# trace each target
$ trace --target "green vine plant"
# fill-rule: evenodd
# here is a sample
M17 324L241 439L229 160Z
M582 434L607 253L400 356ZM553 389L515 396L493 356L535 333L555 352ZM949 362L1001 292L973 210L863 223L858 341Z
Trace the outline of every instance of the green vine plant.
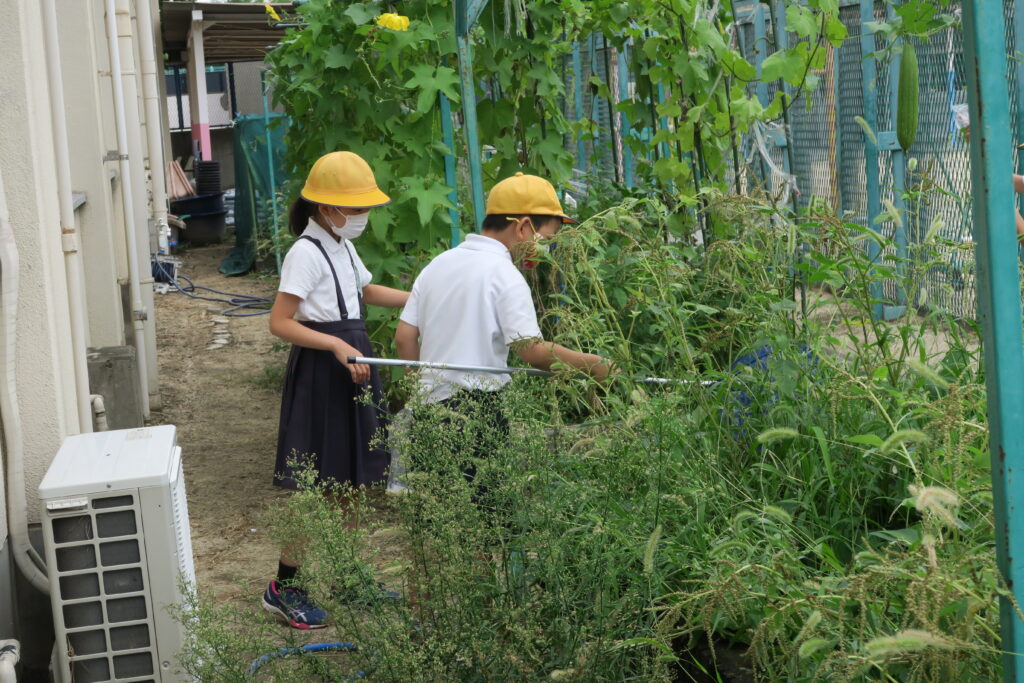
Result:
M485 149L484 187L519 170L543 175L563 189L574 175L576 141L598 139L597 123L586 117L569 120L572 47L597 32L616 50L631 50L631 94L615 105L614 127L623 113L631 125L619 137L637 158L637 187L632 194L659 195L670 217L666 229L682 238L699 228L726 234L730 227L707 211L713 195L731 190L730 182L743 174L737 151L741 137L754 122L777 119L797 94L781 88L771 102L761 103L753 93L758 70L740 54L733 7L703 0L640 1L527 0L489 3L471 33L480 140ZM336 149L350 149L370 160L381 186L394 197L394 204L373 212L368 233L359 242L361 257L384 285L405 286L428 258L446 246L453 226L466 233L477 228L472 223L461 118L456 114L454 148L445 145L439 97L446 97L457 113L460 100L452 0L430 0L404 4L311 0L297 8L301 22L269 55L275 97L292 119L286 135L286 166L293 170L288 193L295 196L304 173L318 156ZM838 45L846 34L834 0L818 0L786 10L787 27L799 38L792 46L765 59L760 77L764 82L782 79L797 89L816 87L814 71L823 65L825 44ZM591 74L584 85L606 101L614 101L608 81ZM587 210L600 211L624 196L620 188L606 198L584 196ZM390 337L390 326L371 314L372 335L381 343ZM445 155L461 160L454 188L445 177ZM391 29L377 18L396 10L409 20ZM452 226L451 209L457 209L458 223Z

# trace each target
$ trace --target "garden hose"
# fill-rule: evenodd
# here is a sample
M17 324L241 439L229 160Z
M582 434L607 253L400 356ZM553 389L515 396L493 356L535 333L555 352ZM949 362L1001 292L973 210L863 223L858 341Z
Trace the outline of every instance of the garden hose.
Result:
M164 262L154 261L153 266L156 271L155 275L163 277L159 281L165 282L170 285L172 291L177 291L191 298L225 304L229 307L219 313L221 315L232 317L248 317L268 314L273 303L272 299L264 297L226 292L195 284L191 279L186 276L175 273L173 268L168 268ZM207 296L195 293L199 291L220 296ZM251 308L258 309L253 311L241 312Z
M261 656L252 662L247 672L250 676L254 674L265 664L273 659L282 658L297 654L313 653L334 651L343 652L355 652L359 649L354 643L333 642L331 643L318 643L308 644L298 647L286 647ZM352 681L365 677L365 671L358 671L354 676L340 680L345 681Z

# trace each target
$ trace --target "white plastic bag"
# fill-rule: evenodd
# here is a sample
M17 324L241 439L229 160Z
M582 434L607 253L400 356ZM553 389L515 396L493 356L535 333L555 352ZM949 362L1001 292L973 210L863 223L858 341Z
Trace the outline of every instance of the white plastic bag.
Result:
M389 440L391 457L388 472L388 478L386 492L393 494L407 493L409 489L403 481L408 471L406 459L403 455L403 447L409 442L413 416L411 411L407 405L393 417L390 424L390 436Z
M952 112L954 117L954 121L957 131L961 131L970 126L968 104L965 103L961 104L956 104L952 105Z

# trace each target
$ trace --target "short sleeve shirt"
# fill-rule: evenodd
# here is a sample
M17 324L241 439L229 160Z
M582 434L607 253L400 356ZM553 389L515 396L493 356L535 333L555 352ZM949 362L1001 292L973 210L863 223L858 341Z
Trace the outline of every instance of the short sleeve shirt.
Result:
M401 320L419 329L421 344L420 361L507 368L510 346L517 341L542 338L530 289L525 279L513 263L509 251L501 242L482 235L469 235L462 244L441 254L429 263L415 280L407 303L401 315ZM426 402L443 401L459 388L497 390L510 381L509 374L489 374L434 370L425 370L419 375Z
M301 321L328 322L341 319L334 281L329 265L316 245L305 239L298 239L284 258L278 291L294 295L301 299L295 318ZM323 228L312 219L303 233L319 241L330 258L338 277L349 319L360 318L358 296L363 288L372 281L372 276L361 260L353 244L344 238L337 241Z

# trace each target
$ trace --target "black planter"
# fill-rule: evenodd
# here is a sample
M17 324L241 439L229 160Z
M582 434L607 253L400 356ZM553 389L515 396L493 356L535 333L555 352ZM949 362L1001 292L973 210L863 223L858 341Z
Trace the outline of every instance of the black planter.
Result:
M218 191L212 193L200 194L175 200L171 204L171 211L176 215L180 216L210 214L225 211L223 193Z
M217 212L192 214L185 220L186 228L182 234L182 239L193 246L201 246L220 242L226 230L225 217L227 212L223 210Z

